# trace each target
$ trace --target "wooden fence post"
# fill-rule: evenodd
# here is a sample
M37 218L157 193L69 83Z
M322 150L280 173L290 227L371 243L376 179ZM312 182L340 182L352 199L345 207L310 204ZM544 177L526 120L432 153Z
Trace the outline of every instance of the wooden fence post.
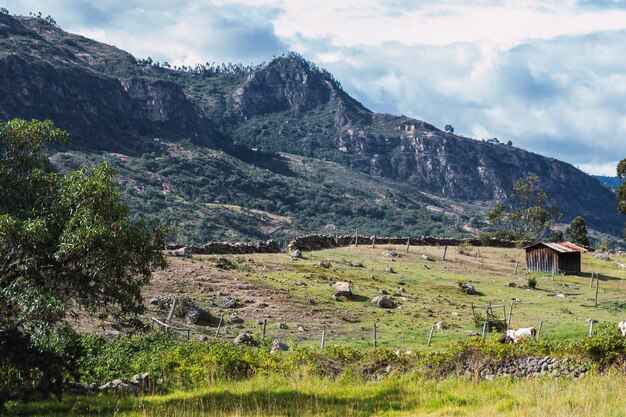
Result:
M587 336L592 337L593 333L594 325L594 320L592 319L590 319L590 322L589 335Z
M485 341L486 333L487 326L488 322L483 322L482 335L482 340Z
M377 348L377 329L376 322L374 322L373 329L373 336L374 348Z
M376 248L375 247L376 241L376 234L374 234L372 244L372 249Z
M436 326L434 325L433 325L430 332L427 343L427 346L431 346L430 345L433 335L434 331Z
M220 330L223 322L224 314L225 313L222 313L215 335L215 337L218 337L219 335Z
M511 326L512 313L514 302L515 301L511 301L511 304L509 314L507 325L507 329L509 329Z
M265 319L263 320L262 333L262 341L264 340L266 335L266 331L267 319Z
M519 260L516 260L514 272L514 275L517 275L518 268L519 264Z
M166 320L167 323L171 322L171 320L174 314L177 302L177 297L173 298L173 299L171 307L167 317Z
M407 237L407 239L406 252L409 253L410 245L410 237Z
M448 245L445 245L444 250L442 257L442 261L445 261L446 256L447 252Z
M590 283L590 288L593 288L594 272L594 271L591 272Z
M322 332L321 343L321 347L320 345L321 350L323 350L325 345L325 330L323 330Z
M355 234L355 247L358 247L358 229L356 229Z
M537 340L539 340L541 334L543 323L543 321L540 321L539 328L537 332L536 339Z
M599 273L596 277L596 283L595 294L594 307L597 307L598 298L599 280Z

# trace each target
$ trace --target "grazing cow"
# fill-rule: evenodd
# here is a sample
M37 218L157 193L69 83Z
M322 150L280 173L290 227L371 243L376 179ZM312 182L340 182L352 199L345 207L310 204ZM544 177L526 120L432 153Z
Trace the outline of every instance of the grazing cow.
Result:
M510 329L506 330L506 332L502 340L504 342L510 341L514 343L518 343L521 339L528 339L535 338L536 334L536 331L534 327L530 327L528 328Z
M626 320L624 320L619 322L618 327L619 330L623 336L626 336Z

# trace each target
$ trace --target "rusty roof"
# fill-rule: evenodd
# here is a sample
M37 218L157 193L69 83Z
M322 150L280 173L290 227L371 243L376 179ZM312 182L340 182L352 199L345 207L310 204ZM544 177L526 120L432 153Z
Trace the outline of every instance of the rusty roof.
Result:
M548 242L538 242L534 244L523 248L527 250L538 245L542 245L550 248L560 253L587 252L587 249L569 242L562 242L558 243Z

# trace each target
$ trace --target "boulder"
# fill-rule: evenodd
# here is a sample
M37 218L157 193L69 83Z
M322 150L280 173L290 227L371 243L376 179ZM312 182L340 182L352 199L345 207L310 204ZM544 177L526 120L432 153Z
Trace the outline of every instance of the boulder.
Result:
M421 254L422 259L432 262L434 262L434 259L427 255L423 254L422 256Z
M351 297L352 295L351 287L349 283L347 282L336 282L332 287L334 294L336 297L340 296Z
M396 307L397 306L395 302L393 302L390 298L383 296L377 296L377 297L372 298L371 303L375 304L377 307L387 309L392 309Z
M517 285L515 282L508 282L506 285L506 286L514 288L518 286Z
M232 309L233 308L237 308L239 305L236 299L232 297L224 297L222 301L222 304L224 308Z
M198 324L205 318L206 314L205 312L190 301L185 302L185 321L189 324Z
M390 267L389 267L385 269L386 272L391 273L395 273L394 269Z
M274 340L272 344L271 352L286 351L288 351L288 345L278 340Z
M299 250L295 250L290 253L290 257L293 259L297 259L302 258L302 252Z
M365 266L360 262L351 262L350 266L351 265L353 267L357 267L361 268Z
M391 258L395 258L400 257L400 254L395 251L391 250L389 251L387 251L383 252L383 256Z
M277 323L277 328L280 329L284 330L288 329L288 327L286 323L280 322L282 323Z
M611 260L609 254L605 252L598 252L594 254L594 258L600 260L609 261Z
M477 293L477 292L473 286L469 284L463 284L460 286L460 290L465 293L471 295L476 295Z
M161 301L160 297L156 296L155 296L150 299L149 304L152 305L158 306L161 302Z
M229 317L229 322L235 324L240 324L244 322L245 321L241 318L235 315L233 315Z
M230 261L226 258L222 257L219 257L216 262L215 266L221 269L226 269L230 270L231 269L235 269L235 265Z
M235 338L233 342L238 345L241 344L251 346L257 346L258 344L254 338L253 336L248 333L241 333Z
M200 335L198 338L199 341L204 342L208 341L209 340L208 336L204 335Z
M449 327L443 322L437 322L435 325L436 329L440 331L447 329Z
M182 247L182 248L166 251L166 255L176 257L191 257L192 253L191 249L187 247Z

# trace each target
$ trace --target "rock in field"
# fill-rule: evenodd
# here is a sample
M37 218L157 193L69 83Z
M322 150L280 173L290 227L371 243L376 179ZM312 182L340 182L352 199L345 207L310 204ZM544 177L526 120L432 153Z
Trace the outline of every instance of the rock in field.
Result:
M347 282L336 282L332 287L334 294L336 297L340 296L351 297L352 295L351 287L349 283Z
M371 303L375 304L377 307L387 309L392 309L396 307L397 306L395 302L393 302L390 298L383 296L377 296L377 297L372 298Z
M234 343L238 345L241 344L251 346L257 346L258 344L254 338L253 336L248 333L243 333L239 335L234 339Z

